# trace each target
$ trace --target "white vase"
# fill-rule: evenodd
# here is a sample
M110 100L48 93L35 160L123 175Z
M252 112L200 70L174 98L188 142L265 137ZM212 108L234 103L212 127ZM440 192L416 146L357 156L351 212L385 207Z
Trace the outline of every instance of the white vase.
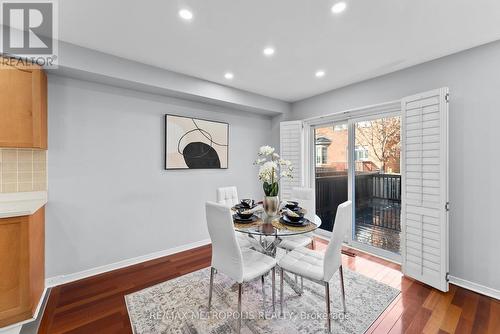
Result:
M265 196L263 202L264 211L268 217L274 217L278 215L280 202L278 196Z

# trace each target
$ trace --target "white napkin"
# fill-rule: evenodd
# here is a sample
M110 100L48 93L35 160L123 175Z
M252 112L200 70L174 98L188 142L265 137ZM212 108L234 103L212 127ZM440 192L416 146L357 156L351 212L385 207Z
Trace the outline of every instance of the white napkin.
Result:
M287 208L285 211L285 212L288 216L292 216L292 217L296 216L300 216L300 215Z
M253 214L254 213L258 212L263 211L263 206L260 204L254 207L254 208L250 210Z

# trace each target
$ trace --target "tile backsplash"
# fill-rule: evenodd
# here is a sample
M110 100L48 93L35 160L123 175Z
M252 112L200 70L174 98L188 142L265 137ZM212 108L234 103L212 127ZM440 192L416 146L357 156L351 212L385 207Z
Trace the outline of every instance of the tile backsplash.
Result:
M0 193L28 192L31 191L42 191L47 190L47 150L30 149L0 148Z

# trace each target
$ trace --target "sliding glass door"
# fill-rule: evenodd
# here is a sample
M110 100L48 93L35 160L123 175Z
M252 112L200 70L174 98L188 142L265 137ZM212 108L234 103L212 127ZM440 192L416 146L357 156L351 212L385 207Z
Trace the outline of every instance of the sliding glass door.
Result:
M317 214L322 221L321 230L331 232L338 205L348 200L348 126L347 122L342 122L322 125L314 128L314 150L315 174L316 210Z
M400 115L390 116L352 119L338 122L318 125L314 127L314 182L316 194L316 212L322 220L321 233L328 234L332 231L337 205L349 199L353 201L353 215L350 238L347 242L352 246L400 262L400 242L401 224L400 220L401 202L400 147Z
M353 148L354 171L353 175L354 195L354 215L352 233L352 241L360 248L365 248L383 256L396 259L400 256L401 210L400 138L401 125L399 116L375 118L353 122L354 139Z

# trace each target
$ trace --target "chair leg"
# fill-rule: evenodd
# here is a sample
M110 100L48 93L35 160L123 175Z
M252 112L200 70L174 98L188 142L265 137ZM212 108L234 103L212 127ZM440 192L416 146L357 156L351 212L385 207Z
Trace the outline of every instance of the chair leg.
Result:
M312 250L315 250L315 243L314 236L311 241L311 244Z
M346 312L345 293L344 280L343 273L343 269L342 264L339 268L340 283L342 302L344 315Z
M283 316L283 298L284 280L284 272L283 268L280 268L280 315Z
M272 272L272 300L273 314L275 311L275 276L276 272L275 267L273 267Z
M241 308L242 300L242 283L239 283L238 292L238 312L239 318L238 316L237 332L238 334L241 332L242 314L242 306Z
M263 274L261 277L262 292L263 298L263 311L265 315L266 307L266 303L265 286L265 279Z
M326 302L327 320L327 325L328 333L331 333L331 319L330 300L329 282L325 282L325 298Z
M209 294L208 309L210 310L211 307L212 297L213 284L214 276L216 272L215 268L212 267L211 269L210 280Z

